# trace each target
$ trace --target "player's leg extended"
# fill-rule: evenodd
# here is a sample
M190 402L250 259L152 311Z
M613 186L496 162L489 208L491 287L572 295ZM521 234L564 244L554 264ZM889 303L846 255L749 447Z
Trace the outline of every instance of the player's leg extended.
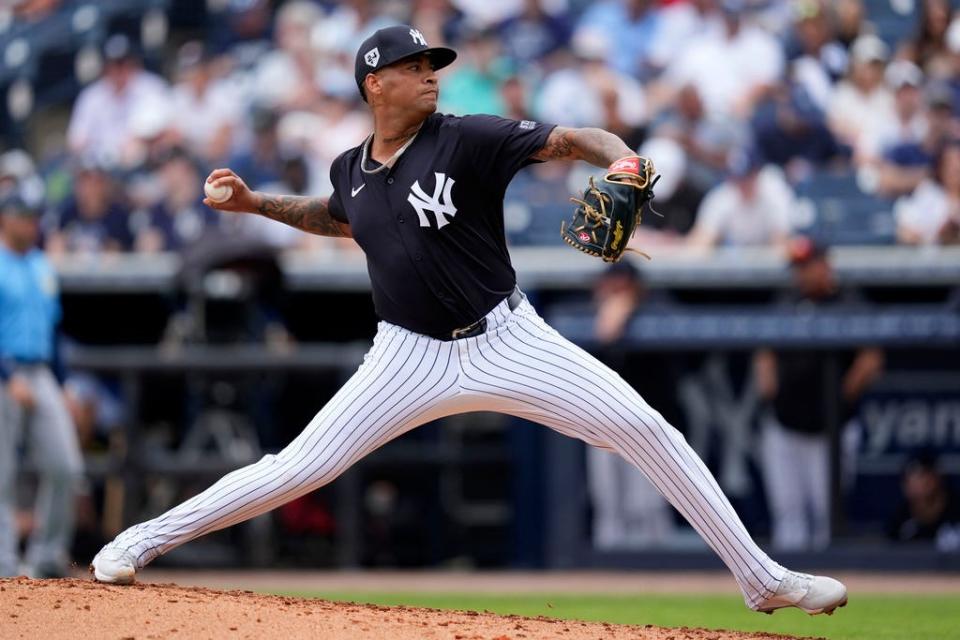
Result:
M66 407L62 390L52 374L45 366L30 370L29 376L36 402L25 437L40 474L40 481L35 508L37 526L30 540L25 560L37 575L56 575L67 571L69 560L69 546L73 538L75 519L77 484L83 474L83 460L75 427Z
M159 555L195 538L257 516L329 483L355 462L393 438L419 425L452 412L451 398L456 394L457 365L450 343L443 343L382 323L373 347L358 370L307 426L305 430L277 455L267 455L258 462L230 473L201 493L158 517L125 530L99 554L98 559L109 549L111 555L121 552L133 557L138 569ZM94 568L100 580L100 568L95 558Z
M733 573L749 607L767 607L788 572L763 552L753 541L705 465L676 430L615 373L555 332L529 308L520 307L515 321L506 323L484 344L472 349L464 377L471 380L476 390L494 397L498 409L533 419L600 447L613 449L643 471L662 493L690 522Z

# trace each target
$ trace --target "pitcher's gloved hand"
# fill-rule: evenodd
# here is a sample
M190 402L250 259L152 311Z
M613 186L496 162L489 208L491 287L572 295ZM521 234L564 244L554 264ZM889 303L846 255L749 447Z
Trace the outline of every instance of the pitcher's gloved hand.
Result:
M578 205L570 223L562 222L561 234L565 242L583 252L600 257L606 262L617 262L627 249L626 245L640 223L643 208L654 197L653 188L658 179L651 160L640 156L628 156L612 163L599 187L591 177L582 198L570 198Z

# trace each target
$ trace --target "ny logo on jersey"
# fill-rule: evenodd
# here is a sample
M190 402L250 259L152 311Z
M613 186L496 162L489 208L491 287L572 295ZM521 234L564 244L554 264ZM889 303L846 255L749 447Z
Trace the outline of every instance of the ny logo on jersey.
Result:
M418 30L411 28L409 34L412 38L414 43L418 43L422 46L428 46L422 33Z
M452 201L451 191L455 183L454 178L447 178L444 173L435 172L435 187L432 197L428 197L417 181L414 182L407 200L414 208L418 214L420 227L430 227L429 219L425 212L429 210L435 215L438 230L450 222L445 216L453 217L458 210Z

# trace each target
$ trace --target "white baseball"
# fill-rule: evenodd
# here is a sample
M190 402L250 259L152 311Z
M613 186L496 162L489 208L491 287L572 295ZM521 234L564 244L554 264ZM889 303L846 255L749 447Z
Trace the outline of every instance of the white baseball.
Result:
M216 186L212 183L208 182L204 182L204 191L207 197L213 202L220 203L227 201L233 196L233 188L229 185Z

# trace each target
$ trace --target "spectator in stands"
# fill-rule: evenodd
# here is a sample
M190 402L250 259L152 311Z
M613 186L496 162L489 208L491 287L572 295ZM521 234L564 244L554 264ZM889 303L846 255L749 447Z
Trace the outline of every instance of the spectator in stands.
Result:
M960 13L951 23L948 29L946 37L949 55L948 63L942 70L938 69L930 76L946 82L953 92L953 99L952 104L955 114L960 108Z
M859 163L875 159L877 151L872 144L878 132L889 128L896 120L893 94L884 82L884 71L889 55L889 47L875 35L863 35L853 43L850 52L851 65L848 77L837 85L827 109L828 123L837 140L853 149L855 161Z
M293 0L283 4L276 14L274 33L275 48L262 57L254 72L254 102L278 110L307 107L318 97L315 79L318 71L318 60L311 41L311 34L323 16L323 11L317 4L304 0Z
M871 30L866 18L866 11L862 0L834 0L833 7L834 27L837 39L848 51L858 37Z
M922 139L895 144L887 148L878 167L878 192L883 195L892 197L909 195L930 175L937 151L954 135L959 134L953 108L953 93L947 84L935 82L927 86L925 94L927 127Z
M558 233L560 212L569 211L571 189L570 180L571 168L563 163L536 163L531 166L518 172L507 188L504 200L504 224L508 239L513 244L556 244L561 241Z
M177 56L177 69L178 81L172 91L172 106L176 117L173 124L186 148L197 158L211 165L224 163L231 150L234 132L240 117L240 105L239 96L215 77L213 60L200 42L192 41L181 46Z
M661 23L659 13L652 0L603 0L593 4L585 11L576 25L575 38L603 39L611 44L604 53L604 59L608 67L624 75L642 79L648 76L648 68L651 45L656 41Z
M572 45L576 59L571 66L562 67L545 78L534 110L540 120L551 122L563 122L571 126L585 127L592 126L601 127L618 135L634 149L642 138L642 128L646 120L645 96L638 81L604 64L608 49L617 45L607 37L586 31L575 36Z
M593 528L592 535L594 547L601 550L634 549L663 545L672 539L675 526L670 508L649 481L621 458L607 451L589 447L587 451L588 486L593 508ZM597 357L615 370L623 371L625 367L625 351L622 342L628 323L647 297L646 287L640 274L629 261L624 260L609 267L594 285L595 316L594 335L598 344Z
M791 228L791 216L795 203L795 196L779 168L765 163L759 152L753 148L734 150L728 158L728 178L708 193L698 210L695 224L688 238L688 245L703 249L724 245L731 246L780 246L785 243Z
M0 155L0 194L7 193L17 190L31 202L39 202L44 200L47 189L43 179L38 173L32 157L25 151L21 149L10 149ZM44 219L41 224L46 225L49 221Z
M654 135L669 138L676 141L685 152L687 160L686 171L690 182L704 193L724 178L730 149L744 146L749 139L749 131L745 124L735 119L718 117L708 112L696 86L686 85L680 89L673 107L659 117L652 127Z
M871 155L877 156L891 148L907 144L917 145L922 141L927 133L929 126L923 93L924 79L923 72L911 62L904 60L897 60L890 63L885 74L885 80L889 88L893 91L895 119L883 124L869 143L872 148Z
M93 254L129 251L133 248L134 238L128 208L118 192L108 168L94 160L77 160L74 176L73 193L60 208L55 227L50 232L46 242L46 249L53 256L65 254Z
M783 82L775 86L758 106L751 123L760 152L771 162L784 167L792 181L799 181L810 169L811 165L821 165L840 155L840 150L826 123L825 115L820 105L810 93L809 86L798 79L801 61L797 60L790 67L790 74Z
M923 181L911 195L900 198L895 204L894 209L897 225L897 237L900 243L918 245L949 244L960 242L960 140L955 139L943 145L935 157L932 177Z
M792 36L787 45L788 56L792 58L791 75L794 82L803 88L806 93L819 110L825 111L831 97L834 82L846 72L848 57L845 47L835 38L832 18L826 5L822 0L802 0L794 4L794 20Z
M524 0L522 12L498 25L497 32L506 54L520 68L528 68L567 44L570 37L571 26L566 15L562 13L550 13L545 10L544 0Z
M466 26L467 21L462 12L451 4L450 0L414 0L404 20L405 24L416 25L423 35L426 41L439 44L449 43L458 40L457 36Z
M439 111L461 115L472 113L483 113L502 116L506 111L500 93L500 86L509 76L511 71L507 61L501 54L499 41L493 31L474 30L466 32L460 51L458 63L445 78L443 90L440 95Z
M659 23L655 40L651 43L646 66L653 74L658 74L682 54L690 42L703 39L721 37L724 30L724 20L718 6L718 0L691 0L687 2L678 2L662 3L659 12Z
M157 170L164 198L149 212L148 222L139 229L136 241L136 247L139 252L180 251L196 242L210 230L219 225L220 216L202 204L204 178L195 161L183 149L174 149Z
M222 226L237 228L241 234L253 239L258 239L277 249L291 249L308 240L306 235L289 226L262 216L222 216L221 221ZM262 190L272 193L281 193L293 195L312 195L313 191L310 184L310 172L305 157L299 153L292 153L283 157L280 172L280 181L263 185Z
M338 67L353 79L353 65L355 52L366 38L378 29L405 21L409 7L403 3L394 3L391 7L379 0L344 0L339 2L325 3L330 10L326 15L322 15L314 24L309 33L309 44L322 52L323 56L312 65L322 75L331 68ZM308 108L308 103L299 103L297 108ZM428 41L435 42L427 36Z
M73 535L75 499L74 489L82 474L83 464L74 427L65 407L61 389L49 368L54 355L54 332L60 313L55 271L38 249L40 203L27 201L17 192L5 194L0 206L0 318L0 576L14 576L23 573L18 564L18 536L14 516L19 443L26 442L39 471L41 480L35 505L35 525L25 557L25 572L34 577L61 577L67 575L69 564L69 548Z
M208 5L204 37L214 51L224 51L240 43L262 40L267 37L272 23L272 2L268 0L246 0L242 2L224 2Z
M325 89L323 99L317 103L311 112L292 112L283 116L277 126L277 135L281 156L288 156L296 150L300 150L306 155L311 171L310 185L311 195L327 195L333 190L329 178L329 169L335 158L346 149L361 144L373 128L368 112L355 109L356 83L351 77L348 85Z
M763 434L761 449L765 485L772 518L773 546L781 550L803 550L824 548L829 542L829 447L830 403L840 400L840 422L834 426L839 429L854 415L857 404L865 391L881 374L884 362L883 352L875 348L864 348L854 353L832 354L841 362L835 370L824 351L763 349L754 355L754 372L759 393L768 404L762 418ZM852 293L839 289L825 248L807 238L797 238L788 246L796 290L784 303L787 309L804 312L856 303ZM826 385L835 385L838 392L826 391Z
M172 148L179 146L181 136L176 125L181 116L176 112L170 99L151 101L139 108L131 118L129 129L129 140L122 155L118 169L128 174L133 174L153 169L158 161L167 155Z
M0 193L4 193L16 188L22 188L25 182L35 182L39 179L32 157L24 149L10 149L0 155ZM41 187L37 195L42 195L42 182L37 186ZM30 188L35 190L35 185Z
M136 114L151 103L166 102L168 98L168 87L164 80L142 68L133 44L125 35L114 35L107 39L103 49L105 69L101 78L80 92L71 115L67 133L67 142L72 153L95 158L113 164L119 163L126 153L126 148L131 141L131 123Z
M952 9L950 0L921 0L919 15L917 22L918 27L917 32L912 39L904 43L903 52L904 56L913 61L928 74L939 77L950 64L946 40L947 31L951 18Z
M663 176L658 184L656 209L664 216L647 216L637 235L638 239L654 228L685 235L692 227L696 212L705 194L726 177L729 152L731 148L742 147L749 139L749 131L745 123L732 118L720 117L707 112L696 86L688 85L680 90L672 107L661 113L651 126L651 134L640 149L640 154L654 158L657 166ZM670 241L673 237L659 237L656 241Z
M523 6L523 0L500 0L494 3L487 0L450 0L450 4L463 13L465 22L483 28L492 26L520 13Z
M501 98L503 102L505 111L505 117L510 119L519 120L534 120L530 110L529 89L522 77L517 74L506 79L500 86Z
M239 149L227 163L254 189L258 189L264 184L275 181L279 178L278 170L280 163L280 149L278 135L278 113L273 109L261 106L255 106L250 116L254 136L247 147Z
M689 85L697 87L709 113L722 117L749 118L755 104L783 74L784 54L781 46L771 34L746 22L744 14L748 9L745 0L721 0L724 28L721 36L708 37L692 42L685 50L664 72L658 92L657 104L666 99L669 103L680 88Z
M939 552L960 552L960 500L938 469L937 461L932 453L924 452L911 457L904 466L901 483L903 499L892 516L887 528L888 536L895 541L932 543Z

